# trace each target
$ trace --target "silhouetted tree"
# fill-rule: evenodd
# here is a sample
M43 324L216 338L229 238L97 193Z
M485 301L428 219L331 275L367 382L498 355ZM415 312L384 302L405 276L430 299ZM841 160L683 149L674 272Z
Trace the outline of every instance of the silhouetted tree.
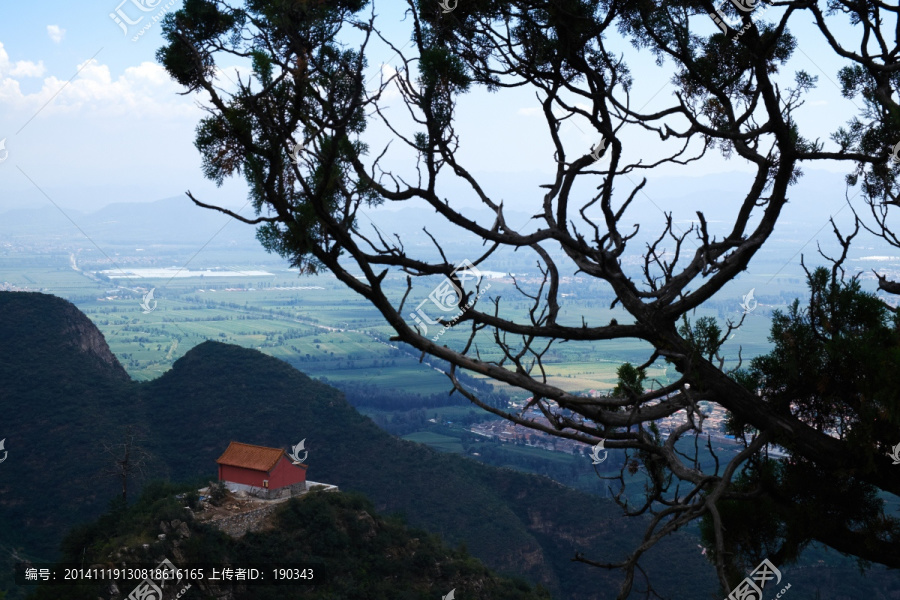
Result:
M257 218L246 218L188 195L196 203L256 226L262 245L308 274L326 269L379 310L400 341L450 364L449 376L456 390L480 407L513 422L558 436L627 452L622 471L645 470L649 483L645 502L626 514L653 514L644 543L621 561L577 560L625 572L620 599L629 595L641 555L665 535L705 517L721 584L729 590L741 576L736 563L753 558L757 548L739 545L722 523L726 507L754 507L765 492L777 561L792 558L804 540L817 540L865 560L900 568L897 519L860 522L839 495L852 485L868 510L875 507L867 490L900 495L900 479L886 454L892 440L900 440L895 388L878 401L846 396L867 386L848 369L815 382L761 360L749 376L726 369L721 345L741 323L687 318L742 272L771 236L803 165L830 162L849 165L848 186L858 185L876 221L863 225L900 247L887 226L886 213L896 203L897 164L888 161L892 145L900 139L898 6L853 0L783 1L764 15L716 5L710 0L462 0L448 13L437 2L407 0L412 51L381 34L363 0L248 0L238 7L214 0L186 0L183 9L167 17L158 58L177 82L209 101L196 138L206 176L219 184L238 173L246 179ZM555 173L535 196L542 208L524 228L507 223L504 202L491 194L459 156L456 99L478 85L493 92L522 88L535 92ZM476 303L485 285L465 283L476 271L447 257L437 236L428 233L440 258L406 247L400 237L364 228L359 212L386 203L425 203L460 234L485 244L471 266L483 265L502 248L532 253L543 276L540 286L515 285L531 309L511 312L501 298ZM631 227L631 205L647 184L631 177L643 170L689 165L705 159L714 150L754 171L752 184L721 199L733 216L725 228L709 223L701 211L685 231L666 213L639 252L643 259L636 273L624 260L651 224L644 215ZM804 137L795 115L817 79L801 70L791 79L781 74L800 43L788 29L789 22L811 18L844 67L838 75L846 96L862 96L865 104L844 129L836 125L831 145ZM543 361L551 347L564 341L642 340L650 346L645 363L622 373L617 394L592 399L569 393L548 382ZM678 439L703 431L699 400L726 408L746 448L711 472L701 472L697 455L687 457L674 448ZM603 283L631 318L599 324L561 313L560 278L575 272ZM655 55L662 75L675 89L667 108L645 112L630 99L633 76L613 39ZM442 294L451 306L465 307L454 327L469 329L468 341L450 346L433 335L449 321L416 313L413 280L443 275ZM463 369L528 392L549 423L495 407L458 380ZM842 307L821 313L847 320L845 346L798 346L796 352L858 351L869 335L888 335L872 319ZM394 173L381 168L388 148L371 153L360 137L371 119L385 124L408 153L410 168ZM363 76L373 35L394 48L400 67L369 89ZM485 222L440 194L450 179L462 183L493 217ZM577 116L598 138L594 148L567 148L559 134L562 123ZM671 384L644 389L642 371L662 359L681 375ZM217 79L221 64L248 59L253 70L234 79L231 93ZM399 95L413 124L409 127L384 110L382 94L390 87ZM820 505L830 519L807 519L797 530L795 503ZM384 280L390 273L405 273L408 290L399 300L385 291ZM658 147L629 148L633 131L656 135ZM683 421L664 437L654 423L679 413ZM845 254L832 262L837 276L853 235L844 236L834 227ZM788 449L788 462L766 458L770 443ZM358 50L339 43L344 31L360 36ZM717 9L733 19L709 27ZM841 484L830 490L818 483L833 475ZM774 331L789 333L794 313ZM812 295L825 292L815 275ZM884 290L900 290L881 275ZM808 494L798 482L814 480ZM803 335L822 335L816 325Z
M118 443L102 443L103 449L110 459L110 465L102 471L101 477L114 477L121 482L122 500L127 502L128 488L129 479L146 476L145 469L153 456L139 444L146 440L146 436L134 425L128 425L123 428L122 435L122 441Z

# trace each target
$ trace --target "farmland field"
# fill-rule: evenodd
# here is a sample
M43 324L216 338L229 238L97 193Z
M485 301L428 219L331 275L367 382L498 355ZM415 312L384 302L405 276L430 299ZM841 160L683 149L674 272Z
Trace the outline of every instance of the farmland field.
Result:
M406 440L429 445L443 451L458 452L462 452L463 447L457 438L430 432L419 432L407 435L402 438Z
M250 264L206 264L186 270L121 268L129 279L101 280L103 268L92 271L78 254L0 256L0 269L6 286L40 290L72 300L99 327L131 376L140 381L157 377L194 346L208 339L254 348L287 362L315 377L326 377L331 381L365 382L425 395L448 391L447 378L419 360L417 354L388 342L392 332L376 310L329 275L301 277L280 263ZM544 355L548 382L568 391L608 390L615 384L617 367L624 361L641 362L647 358L647 345L637 340L613 343L596 342L555 345ZM560 312L562 322L583 314L589 324L628 319L622 309L610 310L598 284L572 284ZM743 359L766 350L769 304L764 309L748 315L743 326L724 346L729 359L736 359L739 346L743 346ZM510 315L524 315L528 305L515 299L510 280L492 279L489 297L498 296ZM741 310L719 303L696 311L694 318L709 316L738 320ZM440 342L454 348L464 344L469 333L464 321L442 335ZM664 384L670 375L661 362L647 370L650 378ZM384 283L400 297L404 290L402 278L388 279ZM495 359L489 339L481 344L483 359ZM788 284L802 294L798 279L781 281L782 293ZM142 308L143 296L152 289L154 296L147 306ZM164 276L135 278L133 274Z

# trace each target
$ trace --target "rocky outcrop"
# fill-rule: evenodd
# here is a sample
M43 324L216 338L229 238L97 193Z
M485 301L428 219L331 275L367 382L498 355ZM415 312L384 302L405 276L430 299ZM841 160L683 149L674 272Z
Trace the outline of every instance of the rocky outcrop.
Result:
M103 335L90 319L69 301L49 294L33 292L0 292L0 330L6 339L15 339L18 347L25 347L39 352L48 348L55 348L58 354L62 348L68 351L74 350L83 358L94 364L107 375L126 381L129 376L109 347Z
M128 379L127 373L119 362L117 358L111 351L104 337L97 327L76 307L68 301L54 297L54 299L65 304L61 312L64 320L61 335L62 339L71 340L73 345L81 352L95 359L104 365L112 368Z
M268 518L281 503L272 503L272 504L250 511L237 514L222 518L209 521L207 523L216 527L231 537L239 538L248 532L264 530L271 526Z
M170 522L160 521L160 528L164 535L173 535L184 538L190 537L190 530L187 524L180 520L176 519Z

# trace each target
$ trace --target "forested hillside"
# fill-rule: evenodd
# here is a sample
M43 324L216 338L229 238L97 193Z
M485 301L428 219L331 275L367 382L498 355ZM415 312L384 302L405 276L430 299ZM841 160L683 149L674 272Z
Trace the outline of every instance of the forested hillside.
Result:
M267 529L235 539L193 517L195 513L173 495L177 487L157 485L145 492L140 501L128 508L118 504L96 521L73 532L64 542L64 561L94 565L155 565L167 558L179 569L201 564L247 568L253 565L266 569L268 585L247 585L230 582L195 581L191 583L190 598L227 598L231 600L305 599L352 600L434 600L454 590L458 598L493 600L536 600L550 596L522 581L496 576L463 550L451 550L425 531L407 529L398 518L383 518L361 494L314 492L281 504L268 519ZM99 597L121 600L140 582L119 582L115 585L85 581L81 586L44 585L28 596L29 600L94 600ZM303 565L305 580L287 585L271 585L272 574L265 565ZM192 501L194 509L203 514L197 503ZM177 587L182 590L188 582L180 582Z

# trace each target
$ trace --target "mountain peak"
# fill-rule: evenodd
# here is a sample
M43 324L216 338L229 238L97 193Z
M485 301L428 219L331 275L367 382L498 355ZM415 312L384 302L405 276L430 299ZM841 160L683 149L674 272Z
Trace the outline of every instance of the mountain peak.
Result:
M47 358L44 354L48 348L52 348L54 353L51 364L57 364L64 354L72 353L71 357L79 367L92 366L108 372L116 378L129 379L127 373L109 347L103 335L90 319L69 301L52 295L36 292L0 292L0 336L5 340L15 340L15 344L3 345L4 351L0 353L0 361L7 365L26 362L40 366ZM42 356L32 356L36 353Z

